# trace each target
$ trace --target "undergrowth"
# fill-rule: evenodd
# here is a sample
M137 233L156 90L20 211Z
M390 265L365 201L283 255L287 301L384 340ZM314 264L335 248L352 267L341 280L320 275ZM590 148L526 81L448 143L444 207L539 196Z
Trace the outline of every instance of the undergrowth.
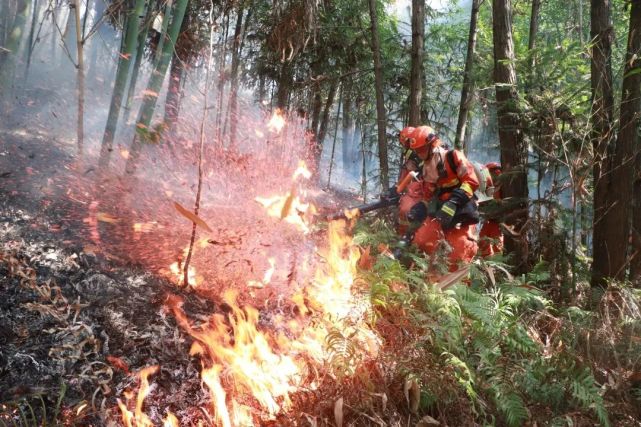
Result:
M426 281L428 265L435 263L416 253L408 253L403 263L393 258L383 243L393 234L381 221L357 227L355 241L363 247L372 247L368 252L374 259L369 268L360 272L361 281L369 292L372 304L372 321L384 340L382 359L387 363L394 381L401 385L410 378L418 382L421 390L419 406L404 408L418 417L429 415L450 425L474 424L519 426L536 422L545 425L638 425L639 387L631 377L640 370L641 349L639 338L641 297L638 291L620 284L612 284L601 297L599 307L594 310L575 304L554 301L543 290L549 278L546 265L542 263L525 276L512 277L502 259L476 260L470 271L469 286L459 283L442 292ZM399 393L397 399L409 398Z

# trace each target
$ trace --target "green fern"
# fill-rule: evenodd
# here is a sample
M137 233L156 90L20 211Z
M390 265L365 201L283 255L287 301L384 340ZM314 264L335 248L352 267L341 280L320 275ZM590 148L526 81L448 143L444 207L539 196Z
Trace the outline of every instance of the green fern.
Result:
M605 426L610 426L607 411L604 405L603 398L592 374L588 369L584 369L571 381L571 388L572 396L580 402L584 408L594 410L601 424Z
M529 414L526 406L523 400L516 392L512 391L502 392L503 391L495 393L495 402L500 411L504 414L506 421L509 426L522 426L529 418Z

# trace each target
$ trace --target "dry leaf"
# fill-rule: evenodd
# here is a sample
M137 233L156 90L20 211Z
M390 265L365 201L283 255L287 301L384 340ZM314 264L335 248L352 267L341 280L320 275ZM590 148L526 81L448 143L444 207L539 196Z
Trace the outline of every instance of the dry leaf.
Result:
M208 231L209 233L213 232L211 229L203 220L193 213L189 211L177 202L174 202L174 205L177 211L192 222Z
M96 215L96 219L99 221L109 223L115 223L119 222L119 219L114 217L109 214L102 212L98 212Z
M424 417L417 423L415 427L423 427L436 426L440 425L440 422L429 415Z
M343 421L343 398L341 397L335 402L334 409L335 422L337 427L342 427Z
M406 400L412 413L417 413L420 401L420 387L415 379L407 379L404 385L404 392Z
M296 190L294 186L290 192L286 199L284 204L281 210L280 219L284 219L288 216L292 206L293 200L296 195Z

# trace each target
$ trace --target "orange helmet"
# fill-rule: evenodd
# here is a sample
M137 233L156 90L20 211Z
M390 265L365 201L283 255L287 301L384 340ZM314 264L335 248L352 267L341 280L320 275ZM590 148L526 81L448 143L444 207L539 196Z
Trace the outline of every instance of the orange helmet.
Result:
M500 175L502 171L502 168L500 163L496 162L490 162L485 165L485 166L490 172L491 173L495 175Z
M415 130L414 126L413 128L408 126L401 130L399 134L399 140L401 144L404 148L409 148L410 142L409 142L411 137Z
M437 145L440 141L433 128L429 126L420 126L415 129L409 141L410 142L409 147L414 150L430 145Z

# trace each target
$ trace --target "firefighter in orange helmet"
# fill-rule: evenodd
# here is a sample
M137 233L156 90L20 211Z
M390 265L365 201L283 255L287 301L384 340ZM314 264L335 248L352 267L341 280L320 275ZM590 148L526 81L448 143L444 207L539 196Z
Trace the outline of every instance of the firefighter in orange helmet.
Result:
M407 214L414 205L423 199L423 185L421 181L417 179L414 180L406 187L405 192L400 198L399 205L399 223L397 231L400 235L404 236L407 232L410 224L407 218ZM409 146L410 141L415 130L415 127L406 127L399 133L399 140L404 150L403 156L404 162L401 171L399 182L401 182L406 178L408 174L413 173L420 175L421 171L422 162L416 155Z
M490 213L485 215L486 219L479 234L479 248L482 256L486 257L501 253L504 245L504 238L500 228L498 219ZM497 162L491 162L484 165L488 172L487 185L488 188L494 188L493 197L496 201L501 200L502 197L498 179L502 172L501 164Z
M446 240L451 248L449 255L449 271L457 271L459 262L470 263L479 249L475 237L476 225L479 221L478 208L473 194L480 184L473 166L460 150L447 150L434 130L428 126L421 126L416 128L407 141L408 147L414 151L423 162L422 174L423 198L412 206L407 213L407 220L420 224L413 237L413 243L428 254L433 254L437 249L441 240Z

